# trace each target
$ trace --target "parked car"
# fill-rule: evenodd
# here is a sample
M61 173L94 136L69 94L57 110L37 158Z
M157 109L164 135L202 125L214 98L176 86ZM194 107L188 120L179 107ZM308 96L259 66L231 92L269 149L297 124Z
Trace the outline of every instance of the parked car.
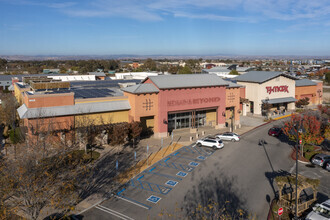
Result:
M270 136L274 136L279 137L277 136L281 135L282 131L281 128L277 127L273 127L269 129L268 134Z
M204 139L197 140L196 145L197 146L199 147L204 146L211 147L215 150L216 149L220 149L224 147L224 145L222 141L222 140L215 138L202 138Z
M322 167L327 163L330 162L330 155L322 154L317 154L313 157L312 162L313 164L318 165Z
M329 220L330 218L330 199L328 199L328 200L320 204L316 204L312 209L314 209L307 215L306 220Z
M327 162L326 166L325 167L326 170L330 171L330 162Z
M234 142L235 141L239 141L240 139L240 135L237 134L232 132L227 132L220 134L214 136L217 138L222 139L220 140L225 140Z

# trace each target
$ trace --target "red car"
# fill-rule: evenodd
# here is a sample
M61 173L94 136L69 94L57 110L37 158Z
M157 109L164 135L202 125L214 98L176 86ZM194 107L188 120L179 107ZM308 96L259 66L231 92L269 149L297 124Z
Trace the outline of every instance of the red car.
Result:
M281 128L275 127L271 128L270 128L268 132L268 133L270 136L274 136L278 137L282 132Z

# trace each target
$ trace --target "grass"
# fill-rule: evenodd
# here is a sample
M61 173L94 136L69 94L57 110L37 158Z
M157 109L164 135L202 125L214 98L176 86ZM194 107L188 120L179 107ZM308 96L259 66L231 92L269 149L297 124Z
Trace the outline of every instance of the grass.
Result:
M85 153L85 150L76 150L71 152L73 158L75 158L79 160L79 159L83 159L84 162L91 162L98 159L100 157L100 153L95 151L92 152L92 156L90 150Z

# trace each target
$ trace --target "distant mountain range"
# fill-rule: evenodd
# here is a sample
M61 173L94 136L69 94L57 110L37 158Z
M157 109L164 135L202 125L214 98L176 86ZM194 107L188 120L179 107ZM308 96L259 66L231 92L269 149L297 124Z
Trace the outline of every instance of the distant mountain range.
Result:
M253 60L274 59L278 60L283 59L287 60L296 59L300 60L309 59L330 59L330 56L301 56L291 55L293 56L285 55L270 56L264 55L265 56L249 55L193 55L139 55L124 54L120 55L37 55L33 56L23 55L0 55L0 58L5 59L11 61L18 60L29 61L36 60L34 61L55 60L78 60L101 59L109 59L132 60L141 60L149 58L156 59L166 59L170 60L187 59L197 59L201 58L206 59L223 59L246 60Z

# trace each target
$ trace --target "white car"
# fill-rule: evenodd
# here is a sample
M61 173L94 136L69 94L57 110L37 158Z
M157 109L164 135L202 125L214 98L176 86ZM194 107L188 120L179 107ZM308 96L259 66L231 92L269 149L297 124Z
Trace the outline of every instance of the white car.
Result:
M223 142L222 141L222 140L215 138L202 138L204 139L197 140L196 145L196 146L200 147L203 146L212 147L214 150L223 148L224 146Z
M330 199L328 199L328 200L320 204L316 204L313 208L313 211L312 211L307 215L306 220L329 220L330 218Z
M222 140L231 141L233 142L238 141L240 140L240 136L238 134L231 132L226 132L221 134L215 135L215 137L220 139Z

